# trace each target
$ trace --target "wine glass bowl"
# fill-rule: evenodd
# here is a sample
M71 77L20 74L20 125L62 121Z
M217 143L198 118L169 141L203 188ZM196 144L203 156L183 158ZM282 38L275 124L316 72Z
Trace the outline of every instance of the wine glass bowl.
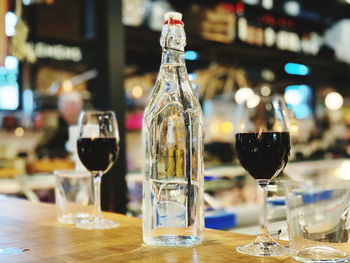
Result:
M235 146L238 158L242 166L250 175L256 179L263 192L263 205L261 213L260 224L262 233L257 237L255 241L249 244L237 247L236 250L241 253L257 256L281 256L289 253L289 249L279 244L272 239L267 231L267 213L266 209L267 189L269 182L281 173L287 163L290 150L290 137L289 132L288 109L282 96L275 95L270 97L260 97L258 105L251 106L247 100L238 105L239 118L237 130L235 132Z
M77 147L79 158L82 163L92 174L94 183L94 205L95 207L94 218L90 221L78 223L76 227L87 229L105 229L117 227L118 223L103 217L100 204L100 187L102 175L108 171L113 165L117 159L119 138L118 128L114 112L108 111L87 111L81 113L78 124L78 131L79 131L77 143Z

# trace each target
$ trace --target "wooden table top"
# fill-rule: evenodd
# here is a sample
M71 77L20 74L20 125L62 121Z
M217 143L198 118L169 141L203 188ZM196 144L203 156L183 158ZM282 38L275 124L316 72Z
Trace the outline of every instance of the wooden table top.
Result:
M104 213L107 218L116 220L121 224L118 228L106 230L85 230L79 229L74 226L60 223L55 219L55 206L50 204L37 204L22 200L0 197L0 249L0 262L107 262L207 262L295 262L289 257L264 258L247 256L237 253L235 249L237 245L245 244L254 240L254 236L243 235L230 232L205 229L205 239L201 245L193 248L181 248L155 247L144 245L142 241L142 223L140 219L112 213Z

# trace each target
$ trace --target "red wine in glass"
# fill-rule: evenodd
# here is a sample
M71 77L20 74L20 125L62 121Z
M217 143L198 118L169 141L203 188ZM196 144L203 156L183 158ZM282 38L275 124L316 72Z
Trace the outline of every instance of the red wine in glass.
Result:
M78 154L80 159L83 164L92 174L96 174L100 171L104 173L109 170L117 159L118 150L118 146L116 138L80 138L77 142Z
M77 228L92 229L107 229L116 227L120 224L112 220L106 219L101 212L100 195L100 188L102 175L110 169L116 161L118 152L119 134L115 114L110 111L87 111L81 113L79 120L78 127L79 133L77 141L77 147L78 155L82 163L91 173L93 177L94 202L95 210L94 218L87 222L81 222L77 224Z
M241 253L256 256L281 256L289 253L289 248L279 244L270 237L267 228L267 187L270 181L276 177L284 168L287 164L290 150L290 143L288 109L282 96L277 95L265 97L255 94L253 104L248 99L237 106L235 113L236 132L235 137L235 145L238 158L243 168L255 179L261 188L263 204L260 215L260 219L261 233L252 243L236 247L236 250Z
M249 133L236 133L236 151L240 162L244 169L248 171L250 175L254 177L257 180L272 180L282 171L287 163L290 150L290 139L289 132L253 132Z

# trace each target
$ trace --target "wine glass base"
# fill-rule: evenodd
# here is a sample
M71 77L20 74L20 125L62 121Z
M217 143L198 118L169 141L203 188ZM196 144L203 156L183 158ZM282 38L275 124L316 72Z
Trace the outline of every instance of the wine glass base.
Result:
M249 244L236 247L236 251L240 253L249 255L254 256L265 257L278 256L282 256L287 255L290 253L290 249L287 247L281 245L272 240L268 242L257 242L255 241Z
M102 217L103 218L96 218L92 220L78 223L76 226L78 228L91 230L96 229L102 230L100 229L108 229L115 228L119 226L119 223L115 221L107 219Z

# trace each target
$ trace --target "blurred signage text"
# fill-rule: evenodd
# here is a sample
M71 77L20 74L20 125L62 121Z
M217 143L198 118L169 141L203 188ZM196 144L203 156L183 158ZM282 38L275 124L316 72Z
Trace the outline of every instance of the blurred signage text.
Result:
M33 48L36 55L39 59L51 59L60 61L64 61L81 62L83 58L83 53L80 47L76 46L68 46L60 44L49 44L41 42L36 42L38 43L32 43Z

